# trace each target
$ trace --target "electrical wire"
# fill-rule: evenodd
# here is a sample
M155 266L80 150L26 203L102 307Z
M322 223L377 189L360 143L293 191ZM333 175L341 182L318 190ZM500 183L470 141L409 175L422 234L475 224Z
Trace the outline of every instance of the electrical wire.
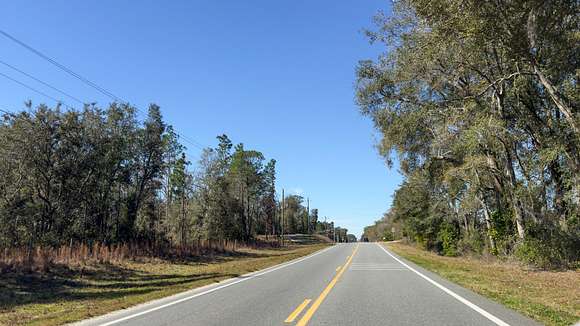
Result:
M76 97L69 94L53 86L48 83L43 81L32 75L27 73L24 71L16 67L1 60L0 59L0 64L2 64L8 67L13 70L18 72L36 81L37 82L42 84L68 97L81 104L82 105L86 104L85 103Z
M35 88L24 83L1 72L0 71L0 76L1 76L28 89L39 94L48 98L54 101L58 104L61 104L65 106L70 109L74 109L72 107L67 104L63 101L55 98L39 90L35 89Z
M0 29L0 34L45 60L89 86L115 101L129 105L129 102L115 95L109 91L72 70L72 69L60 63L54 59L8 33ZM202 150L207 147L194 140L191 139L176 131L176 134L180 136L184 141L197 148ZM29 89L33 90L38 93L40 93L52 99L55 99L26 85L11 78L6 77L16 82ZM136 106L131 106L138 112L144 115L146 114ZM50 86L50 87L58 91L59 90Z

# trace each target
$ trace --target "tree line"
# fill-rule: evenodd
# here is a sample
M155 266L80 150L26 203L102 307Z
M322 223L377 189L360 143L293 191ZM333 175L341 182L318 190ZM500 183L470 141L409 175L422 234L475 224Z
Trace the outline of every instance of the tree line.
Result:
M274 236L291 233L332 233L334 224L318 221L318 210L305 207L303 197L292 194L280 200L276 191L276 160L266 160L261 152L246 148L242 143L234 145L226 135L218 136L218 147L204 149L194 171L178 133L163 121L160 107L151 104L144 123L138 121L135 108L126 104L113 103L104 109L88 104L81 110L61 110L60 105L53 108L43 105L34 108L27 102L27 111L2 115L0 128L0 248L55 247L71 243L100 243L106 245L124 243L145 243L161 246L187 246L198 240L220 240L255 241L259 235Z
M399 223L403 236L429 249L448 255L455 255L467 252L489 253L501 256L515 255L525 262L544 267L570 266L578 263L580 252L580 153L578 70L580 23L577 15L580 9L578 1L522 1L401 0L393 3L393 15L378 14L375 18L377 28L365 32L371 42L385 45L385 50L378 59L361 61L357 68L357 101L363 115L370 117L382 135L378 148L390 167L397 158L404 181L396 192L391 211L367 232L376 232L376 226Z

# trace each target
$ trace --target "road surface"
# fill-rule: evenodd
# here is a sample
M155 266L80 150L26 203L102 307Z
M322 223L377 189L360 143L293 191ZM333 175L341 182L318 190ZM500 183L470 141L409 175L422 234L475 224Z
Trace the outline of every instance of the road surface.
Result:
M83 326L96 325L265 325L490 325L538 325L537 323L504 307L445 280L391 253L376 243L338 244L309 256L264 270L202 288L78 323Z

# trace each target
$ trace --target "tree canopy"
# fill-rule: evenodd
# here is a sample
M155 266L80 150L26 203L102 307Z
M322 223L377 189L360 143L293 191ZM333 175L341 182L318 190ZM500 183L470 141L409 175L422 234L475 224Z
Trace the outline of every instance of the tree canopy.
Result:
M199 240L225 240L254 241L259 235L279 236L283 233L332 233L327 226L318 222L318 210L309 212L302 197L291 195L281 200L276 192L276 161L255 150L249 149L243 144L234 145L226 135L219 135L217 147L204 149L194 171L178 133L163 121L158 105L151 105L144 123L137 122L135 107L114 103L105 109L90 105L79 111L28 105L28 110L15 114L3 114L0 124L0 248L45 246L54 247L75 242L113 244L132 242L186 247Z
M426 247L453 255L463 250L517 255L524 260L541 266L551 266L577 262L580 245L579 203L580 195L579 113L578 66L580 33L577 1L504 1L494 2L443 0L404 0L394 2L393 15L378 14L375 18L376 28L366 32L371 42L383 44L385 51L377 60L362 60L357 67L357 101L363 115L370 117L383 137L376 146L391 167L395 156L406 179L395 195L392 212L394 219L403 222L406 236Z

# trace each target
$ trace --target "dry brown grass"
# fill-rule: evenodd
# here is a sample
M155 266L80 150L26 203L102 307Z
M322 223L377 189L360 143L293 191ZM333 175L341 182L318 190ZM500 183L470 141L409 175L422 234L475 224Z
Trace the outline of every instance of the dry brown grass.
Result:
M491 259L483 260L473 258L453 257L445 257L401 243L387 243L388 248L399 255L452 281L518 311L547 325L570 325L580 320L580 271L576 270L562 271L543 271L533 270L514 263L506 263Z
M85 264L74 264L67 266L60 264L53 265L48 272L28 272L14 271L4 272L0 280L0 325L58 325L102 314L184 291L261 269L309 254L327 246L326 244L316 244L277 248L262 249L242 248L234 252L215 253L185 259L173 260L154 258L141 261L126 260L114 263L100 263L88 260Z
M280 242L273 238L246 243L233 240L206 240L196 241L186 246L156 245L144 242L126 243L107 245L96 241L90 245L83 243L71 243L61 247L5 248L0 251L0 271L46 271L52 266L57 265L76 266L94 263L107 264L115 264L129 260L174 259L181 259L195 257L210 256L215 254L234 253L240 250L264 248L280 248Z

